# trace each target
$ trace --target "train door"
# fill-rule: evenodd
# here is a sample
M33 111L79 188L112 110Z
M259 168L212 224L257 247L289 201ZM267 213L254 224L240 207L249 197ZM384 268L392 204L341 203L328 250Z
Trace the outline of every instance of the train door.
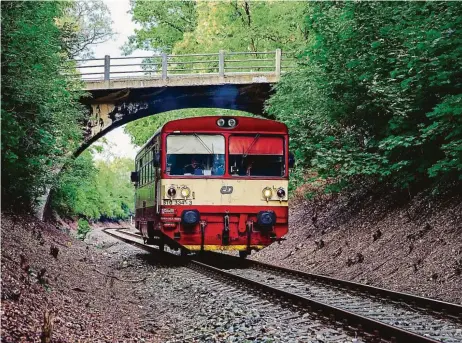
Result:
M158 135L154 138L153 155L154 179L153 185L154 189L154 196L155 216L157 219L157 225L160 220L160 194L161 172L161 156L160 139L160 135Z

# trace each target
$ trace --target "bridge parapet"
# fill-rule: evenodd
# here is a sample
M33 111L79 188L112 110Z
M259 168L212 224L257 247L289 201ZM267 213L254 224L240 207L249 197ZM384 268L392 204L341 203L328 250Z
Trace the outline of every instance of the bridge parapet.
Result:
M295 60L292 53L286 52L276 49L275 51L259 52L226 52L222 50L216 53L173 55L165 54L137 57L106 57L84 60L77 60L77 72L76 76L80 76L85 82L86 90L107 89L117 89L174 86L232 84L267 83L273 83L278 81L282 73L289 71L295 67Z

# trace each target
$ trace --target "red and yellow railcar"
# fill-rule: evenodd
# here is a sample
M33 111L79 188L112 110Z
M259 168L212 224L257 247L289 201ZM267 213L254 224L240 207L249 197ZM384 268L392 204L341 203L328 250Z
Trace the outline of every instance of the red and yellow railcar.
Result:
M210 116L176 120L167 123L154 134L135 157L136 171L131 175L136 187L136 209L135 224L148 244L158 244L162 250L165 244L183 251L220 250L237 250L244 257L252 250L259 250L279 239L288 232L288 175L289 171L288 130L284 124L270 120L247 117L228 117Z

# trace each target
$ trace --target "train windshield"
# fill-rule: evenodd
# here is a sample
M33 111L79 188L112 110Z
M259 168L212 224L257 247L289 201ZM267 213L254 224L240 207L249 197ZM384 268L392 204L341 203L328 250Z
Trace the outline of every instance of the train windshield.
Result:
M225 167L225 137L221 135L187 134L181 135L177 134L167 136L166 148L167 150L167 160L166 173L169 175L199 176L224 175Z
M231 136L229 139L229 173L234 176L260 176L281 177L285 175L284 156L284 142L283 137L277 136L263 136L257 134L250 136Z

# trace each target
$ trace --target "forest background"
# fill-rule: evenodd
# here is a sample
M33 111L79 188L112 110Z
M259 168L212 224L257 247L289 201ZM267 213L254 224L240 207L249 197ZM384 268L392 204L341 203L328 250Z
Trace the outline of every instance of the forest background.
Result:
M347 192L367 184L406 190L410 195L424 189L434 192L461 185L462 172L462 6L456 2L287 2L229 1L217 2L195 1L135 1L131 2L133 19L140 27L123 47L125 55L140 48L154 53L200 53L224 51L269 51L277 48L293 52L297 59L297 68L282 77L266 107L266 116L287 123L291 136L291 148L298 160L290 181L292 189L306 183L320 182L322 192ZM107 27L109 13L101 2L86 3L94 7L89 11L76 2L2 2L2 209L29 209L46 187L54 186L52 209L61 216L76 216L90 220L127 218L133 211L133 189L128 176L134 161L118 158L95 163L91 148L68 165L57 179L55 171L72 158L72 153L81 142L85 112L78 100L83 94L80 82L60 72L70 58L91 56L88 46L111 35ZM221 113L217 109L175 111L146 118L128 124L125 129L135 144L142 145L161 124L174 118ZM92 149L104 149L104 141ZM90 32L101 33L95 38Z

